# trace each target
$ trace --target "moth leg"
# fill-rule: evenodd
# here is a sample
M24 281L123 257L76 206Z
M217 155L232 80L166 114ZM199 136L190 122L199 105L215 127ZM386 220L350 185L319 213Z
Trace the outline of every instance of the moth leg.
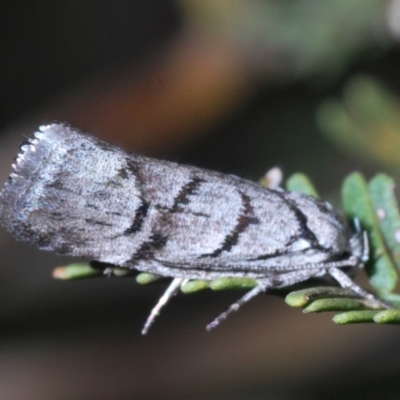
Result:
M369 300L381 306L386 309L392 309L396 307L376 297L372 294L366 291L356 284L348 275L338 268L333 267L328 270L328 273L344 288L349 288L357 294L364 298Z
M236 311L244 304L259 294L269 289L274 288L274 289L289 286L296 283L301 282L321 273L321 269L313 269L309 270L304 270L296 271L284 274L276 275L258 280L258 285L253 289L248 292L241 298L230 306L226 311L222 313L215 319L205 327L209 331L217 327L222 322L232 313Z
M178 278L173 279L173 280L152 310L141 332L143 335L147 334L149 329L154 322L157 317L160 313L161 310L168 302L177 292L182 284L184 283L186 279Z

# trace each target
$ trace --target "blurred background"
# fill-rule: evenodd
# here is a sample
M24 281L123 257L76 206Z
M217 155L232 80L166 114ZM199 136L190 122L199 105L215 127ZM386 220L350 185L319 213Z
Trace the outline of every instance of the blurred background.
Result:
M286 176L301 171L312 177L323 197L337 202L341 180L355 169L369 177L380 170L400 179L400 0L224 0L48 1L0 0L0 179L5 182L20 142L41 124L62 120L127 150L233 174L256 180L274 165L282 168ZM397 399L400 388L400 329L394 326L363 325L343 327L333 325L330 314L306 315L285 305L282 299L268 295L258 297L209 334L204 327L243 292L205 292L175 297L145 338L140 335L142 324L166 285L139 286L133 279L98 279L64 282L51 279L51 270L70 261L17 242L2 229L0 239L0 399L213 399Z

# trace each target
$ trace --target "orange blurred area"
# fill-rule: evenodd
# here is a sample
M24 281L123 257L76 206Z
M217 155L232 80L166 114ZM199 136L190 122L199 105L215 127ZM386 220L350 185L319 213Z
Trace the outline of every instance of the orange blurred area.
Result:
M165 151L178 148L197 137L205 134L205 129L220 119L232 109L245 102L249 95L256 90L250 67L237 49L235 50L228 42L217 39L212 42L193 31L183 35L172 37L168 47L138 68L126 69L116 76L98 78L83 87L79 91L62 100L62 104L44 112L53 115L58 120L68 121L73 125L101 135L111 137L120 144L135 151L155 154L161 150Z

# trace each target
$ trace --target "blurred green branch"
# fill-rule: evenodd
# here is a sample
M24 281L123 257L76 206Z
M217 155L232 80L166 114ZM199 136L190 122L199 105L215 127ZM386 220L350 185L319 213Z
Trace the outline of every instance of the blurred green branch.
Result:
M324 101L317 111L316 120L321 132L337 146L352 156L357 156L363 159L367 156L384 166L397 170L400 165L400 159L397 152L400 147L400 101L397 96L373 78L360 74L349 81L344 90L343 99L329 99Z
M266 77L276 76L297 77L332 77L337 76L362 54L372 50L382 53L392 45L392 39L388 33L386 14L391 0L369 0L357 1L339 0L331 1L309 0L282 0L278 1L266 0L244 0L232 2L225 2L210 0L180 0L179 3L192 24L214 39L224 37L236 47L240 47L260 73Z

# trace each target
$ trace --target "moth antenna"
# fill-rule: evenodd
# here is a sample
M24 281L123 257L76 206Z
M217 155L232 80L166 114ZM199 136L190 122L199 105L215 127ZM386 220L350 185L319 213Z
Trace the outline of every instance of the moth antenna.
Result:
M177 292L182 284L184 284L187 279L175 278L168 287L155 306L152 310L141 332L143 335L147 334L148 330L155 321L155 320L159 315L161 310L168 302Z

